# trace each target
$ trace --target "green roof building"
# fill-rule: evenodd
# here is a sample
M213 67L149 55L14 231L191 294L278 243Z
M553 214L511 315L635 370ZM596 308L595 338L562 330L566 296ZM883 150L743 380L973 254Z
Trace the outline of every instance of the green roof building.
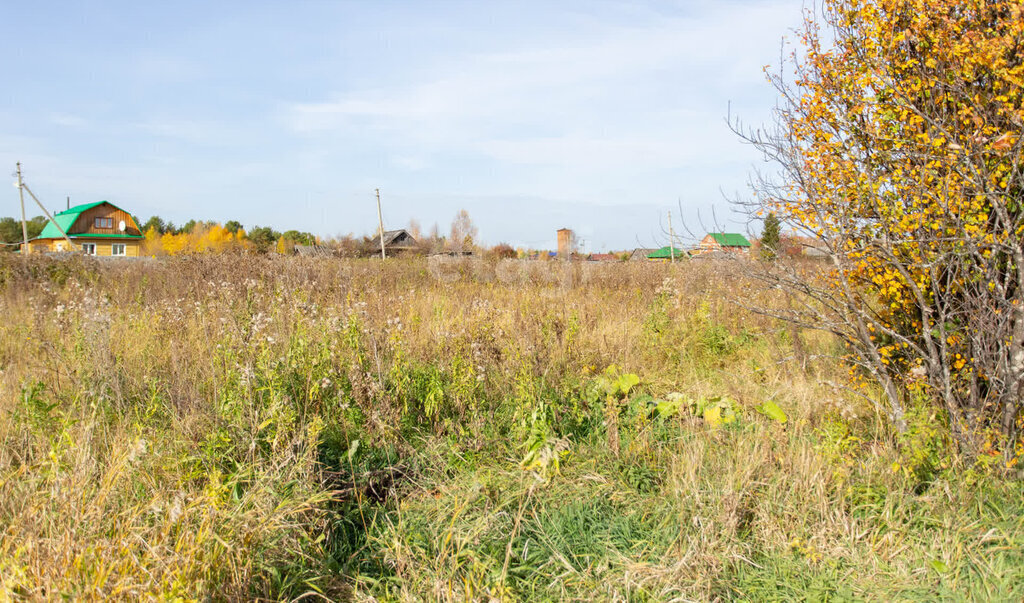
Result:
M673 256L673 249L668 246L665 246L648 254L646 257L651 260L670 260ZM688 258L688 254L683 250L678 248L674 248L674 257L678 259Z
M100 201L75 206L53 215L53 219L46 224L38 237L28 242L28 253L81 251L88 255L137 257L144 237L132 216L127 212L107 201ZM73 245L70 249L62 231L67 234Z
M718 233L709 233L700 241L700 248L702 252L713 251L724 251L746 253L751 247L751 243L744 235L737 233L730 233L720 232Z

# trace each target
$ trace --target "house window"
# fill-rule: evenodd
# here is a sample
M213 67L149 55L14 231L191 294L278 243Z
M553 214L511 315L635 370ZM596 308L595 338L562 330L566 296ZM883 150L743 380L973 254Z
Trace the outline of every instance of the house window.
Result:
M96 255L96 245L93 243L83 243L81 247L83 252L87 255Z
M112 256L126 256L126 244L118 244L114 243L116 244L112 244Z
M109 229L113 228L113 222L112 218L108 217L98 217L94 219L94 227L102 229Z

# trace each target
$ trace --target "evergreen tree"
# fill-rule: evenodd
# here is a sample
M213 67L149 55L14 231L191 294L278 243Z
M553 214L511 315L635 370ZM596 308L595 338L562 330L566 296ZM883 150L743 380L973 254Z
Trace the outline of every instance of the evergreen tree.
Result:
M142 224L141 229L143 233L148 232L150 228L154 228L156 233L163 234L166 232L173 231L173 225L166 223L158 216L152 216L149 220Z
M770 212L764 221L764 226L760 243L761 247L760 252L762 259L767 260L774 260L777 256L780 248L781 228L781 224L774 212Z

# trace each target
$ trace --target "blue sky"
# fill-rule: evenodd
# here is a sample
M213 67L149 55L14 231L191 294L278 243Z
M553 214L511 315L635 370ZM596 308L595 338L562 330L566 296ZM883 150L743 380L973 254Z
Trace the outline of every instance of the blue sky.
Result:
M404 227L414 218L427 230L436 222L444 233L459 208L468 209L484 242L553 248L556 228L573 227L591 252L658 244L667 211L697 232L713 218L741 231L748 225L731 215L721 193L745 192L747 173L760 157L731 134L724 121L729 107L751 125L767 121L776 98L761 69L779 63L780 41L801 21L801 0L480 2L367 0L360 2L41 2L5 3L0 28L0 63L5 81L0 97L0 164L12 171L20 159L29 185L52 210L62 208L68 195L74 204L107 199L146 219L154 213L178 223L193 218L300 229L327 236L371 233L377 225L373 189L381 188L386 228ZM0 215L17 215L17 190L0 199Z

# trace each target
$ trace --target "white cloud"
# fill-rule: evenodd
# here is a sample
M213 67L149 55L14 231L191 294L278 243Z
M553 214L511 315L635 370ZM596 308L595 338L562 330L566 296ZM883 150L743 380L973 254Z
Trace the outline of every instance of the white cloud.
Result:
M787 12L775 4L764 4L736 13L732 4L716 6L710 14L685 19L661 20L644 27L606 27L578 37L552 40L547 47L477 54L450 63L426 81L386 83L377 87L340 94L334 100L290 105L287 116L297 132L321 131L346 125L356 118L385 119L392 123L437 121L462 122L491 117L514 120L518 114L543 115L562 105L575 111L587 106L570 103L593 95L629 92L616 87L643 79L646 87L660 70L667 78L713 70L711 80L732 85L761 83L764 79L757 67L764 62L764 42L776 47L780 31L794 20L791 1ZM693 80L694 92L708 87L708 79ZM686 87L686 82L675 82L675 86Z
M285 122L292 131L315 140L322 136L329 145L339 136L370 137L399 157L417 156L416 166L429 161L429 153L467 153L506 162L558 166L573 165L582 170L671 167L686 162L705 163L735 155L737 147L723 123L729 93L763 83L760 67L765 61L765 48L777 48L779 35L800 16L791 1L741 6L730 3L702 6L701 13L682 18L653 20L645 26L605 26L551 40L545 45L480 53L448 62L416 81L378 82L376 86L339 94L329 101L291 104L285 111Z

